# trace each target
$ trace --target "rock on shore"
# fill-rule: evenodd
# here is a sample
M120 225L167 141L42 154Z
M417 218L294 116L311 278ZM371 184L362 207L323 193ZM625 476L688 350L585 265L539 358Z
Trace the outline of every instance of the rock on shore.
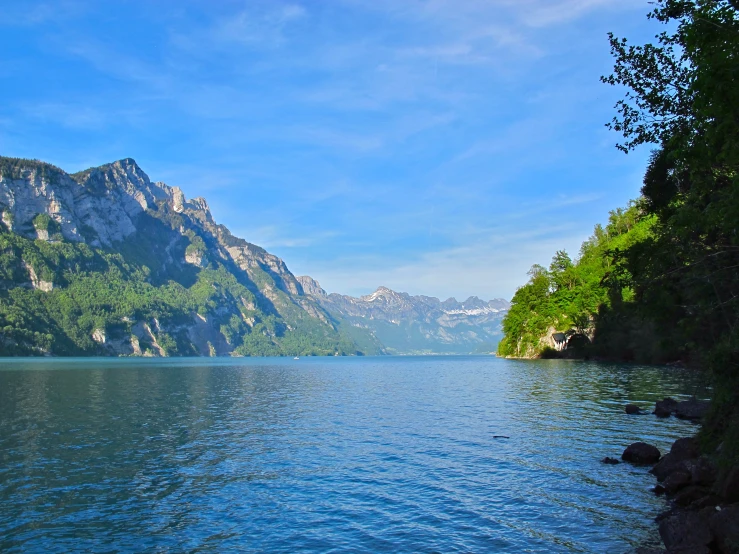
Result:
M637 442L628 446L623 453L621 457L624 461L630 462L636 464L655 464L660 458L661 454L659 450L652 445L647 444L643 442Z
M706 553L739 554L739 504L731 504L739 499L739 470L735 468L719 472L712 460L700 452L698 441L692 437L675 440L670 450L651 470L673 503L673 508L659 517L659 533L669 553ZM738 497L732 496L735 491Z
M694 397L684 401L680 401L667 397L660 401L657 401L653 413L659 417L668 417L673 414L680 419L699 420L703 418L707 412L709 407L709 402L700 400Z

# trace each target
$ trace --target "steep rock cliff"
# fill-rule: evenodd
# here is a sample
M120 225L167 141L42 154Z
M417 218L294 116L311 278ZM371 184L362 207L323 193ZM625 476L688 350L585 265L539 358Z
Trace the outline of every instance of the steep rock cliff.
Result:
M0 350L10 353L186 355L337 354L356 353L356 345L341 332L336 321L310 296L305 295L300 284L281 259L231 234L227 228L216 223L204 198L187 199L179 188L152 181L132 159L125 159L70 175L44 162L0 157L0 258ZM30 317L31 310L38 310L38 317Z

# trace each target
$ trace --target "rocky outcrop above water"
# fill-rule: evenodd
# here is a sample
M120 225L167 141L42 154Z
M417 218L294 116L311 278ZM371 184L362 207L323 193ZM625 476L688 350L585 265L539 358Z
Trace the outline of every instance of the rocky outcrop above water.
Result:
M672 414L681 419L700 420L705 416L708 410L710 405L709 401L703 401L693 397L688 400L682 401L677 401L669 397L657 402L653 413L659 417L668 417Z
M625 449L621 459L636 465L653 466L648 471L656 477L657 483L653 490L658 495L666 495L671 508L657 517L659 533L666 550L650 547L641 547L631 551L640 554L675 554L680 553L739 554L739 467L728 465L727 457L721 457L722 445L713 453L702 450L700 441L695 437L678 438L663 456L655 446L640 442L633 443ZM667 398L657 402L653 413L659 417L668 417L672 415L685 419L699 421L706 413L709 403L693 397L684 401ZM635 405L627 405L626 413L638 413ZM612 463L617 461L606 457L603 463Z
M720 473L710 458L700 454L697 441L693 438L676 440L669 453L651 470L662 484L667 495L671 498L674 507L660 517L659 532L668 552L709 552L732 553L739 552L739 505L726 488L730 473L737 468Z
M669 553L739 553L739 467L719 471L712 458L701 453L697 438L689 437L676 440L667 454L660 458L658 450L653 446L642 443L635 443L629 446L624 453L625 460L641 464L655 464L650 471L657 479L659 484L655 488L656 494L666 494L672 504L672 508L658 517L660 536L667 550L637 549L637 552Z
M452 298L442 301L435 297L413 296L381 286L371 294L359 297L355 297L326 292L313 278L303 276L297 278L305 294L313 298L334 317L355 328L367 330L382 343L388 352L399 354L424 353L456 353L493 352L502 334L501 323L510 306L506 300L500 299L485 301L473 296L462 302Z

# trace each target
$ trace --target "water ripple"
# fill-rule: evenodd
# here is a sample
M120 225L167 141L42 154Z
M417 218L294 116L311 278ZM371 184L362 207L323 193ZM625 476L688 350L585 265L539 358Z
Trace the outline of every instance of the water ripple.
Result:
M521 362L478 357L275 360L0 360L0 550L12 552L122 551L371 552L624 552L633 546L657 540L653 518L665 505L648 490L652 481L643 468L603 465L599 460L606 455L618 457L626 444L638 440L654 443L664 451L675 438L695 431L691 423L623 414L626 402L650 407L659 397L709 394L699 375L678 369L557 361Z

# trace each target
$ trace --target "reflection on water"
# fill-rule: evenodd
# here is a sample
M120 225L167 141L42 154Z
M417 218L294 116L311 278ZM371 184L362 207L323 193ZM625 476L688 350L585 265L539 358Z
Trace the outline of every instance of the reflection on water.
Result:
M644 470L625 465L607 466L598 461L606 455L617 457L628 443L641 439L665 450L676 437L695 431L691 423L623 414L623 406L630 402L650 406L661 396L707 395L700 376L678 369L562 361L511 361L485 357L387 358L354 359L94 360L3 360L0 364L0 551L136 550L297 551L623 552L633 545L656 539L653 517L665 506L648 491L653 482Z

